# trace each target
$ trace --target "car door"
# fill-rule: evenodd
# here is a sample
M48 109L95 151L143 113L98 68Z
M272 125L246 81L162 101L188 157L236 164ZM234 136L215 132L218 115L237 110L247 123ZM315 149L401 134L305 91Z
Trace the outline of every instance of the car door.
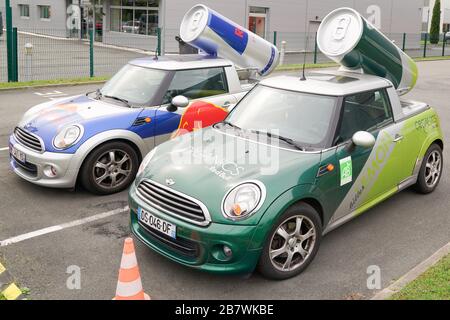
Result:
M163 99L163 103L168 105L175 96L182 95L186 97L190 100L190 105L186 108L181 108L173 112L179 116L179 120L176 127L171 130L171 133L176 130L175 135L181 131L186 132L192 131L196 129L206 127L223 120L228 115L228 107L232 106L237 103L237 99L234 95L229 93L228 85L225 71L223 67L216 67L214 68L193 69L176 71L170 84L166 94Z
M357 212L375 200L380 199L394 191L400 181L395 169L401 164L401 159L392 153L395 144L401 141L400 136L401 126L394 123L391 105L385 89L381 89L347 96L343 99L340 122L336 133L334 155L328 152L328 157L324 155L321 166L325 165L330 161L335 167L334 179L326 184L322 184L325 190L321 191L333 192L335 210L331 223L351 213ZM375 145L371 148L356 146L351 143L352 136L358 131L366 131L372 134L376 139Z
M231 94L229 92L228 84L225 71L223 67L215 67L213 68L206 68L183 70L176 71L163 100L163 104L167 104L170 103L171 99L178 95L183 95L192 101L199 100L205 100L225 108L229 105L237 102L237 99Z

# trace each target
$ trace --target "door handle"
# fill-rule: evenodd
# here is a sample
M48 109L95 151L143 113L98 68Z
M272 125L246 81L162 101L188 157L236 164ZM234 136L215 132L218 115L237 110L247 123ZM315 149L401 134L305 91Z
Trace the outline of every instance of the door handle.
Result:
M231 104L231 102L229 101L225 101L227 102L224 102L222 106L225 108L228 108Z
M399 141L403 140L404 137L401 135L399 135L397 134L394 139L393 142L401 142Z

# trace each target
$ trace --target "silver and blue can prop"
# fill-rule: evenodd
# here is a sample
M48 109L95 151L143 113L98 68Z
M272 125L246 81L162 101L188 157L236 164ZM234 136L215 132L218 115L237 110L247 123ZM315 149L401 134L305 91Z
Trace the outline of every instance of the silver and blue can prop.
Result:
M410 91L415 85L418 75L418 71L415 62L382 33L378 30L356 11L350 8L339 8L328 14L323 20L318 30L317 39L317 43L320 50L329 58L340 64L345 68L354 70L361 69L365 73L383 77L391 81L400 94L404 94Z
M193 7L185 14L180 27L180 36L183 41L211 55L218 56L231 60L237 65L244 68L253 68L257 69L258 73L263 76L269 74L277 66L279 59L279 53L276 47L269 42L204 5L199 4Z

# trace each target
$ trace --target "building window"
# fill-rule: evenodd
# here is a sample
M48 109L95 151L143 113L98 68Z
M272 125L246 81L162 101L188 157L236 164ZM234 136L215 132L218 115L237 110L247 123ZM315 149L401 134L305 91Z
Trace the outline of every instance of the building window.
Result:
M51 16L51 13L50 6L47 6L42 5L38 6L39 9L40 19L47 20L49 20Z
M29 10L29 5L25 4L20 4L18 5L19 7L20 17L24 18L28 18L30 17Z
M267 37L266 36L267 28L267 14L268 10L267 8L259 7L255 7L251 6L249 10L249 14L248 27L249 30L263 38Z
M444 23L443 26L443 32L449 32L450 30L450 23Z
M110 9L110 31L147 35L156 35L158 26L159 16L159 0L113 0Z

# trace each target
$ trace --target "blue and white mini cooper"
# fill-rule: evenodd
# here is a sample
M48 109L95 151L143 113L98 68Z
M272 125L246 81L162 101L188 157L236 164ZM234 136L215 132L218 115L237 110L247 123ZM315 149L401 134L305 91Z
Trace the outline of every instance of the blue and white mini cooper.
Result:
M181 121L184 107L191 107L195 101L206 103L203 114L209 114L208 107L223 110L237 103L248 90L252 84L241 84L235 66L228 60L193 55L189 57L178 57L154 59L150 58L136 59L125 66L99 90L83 95L53 101L35 106L26 112L10 137L10 164L16 174L26 180L42 186L62 188L74 188L78 181L89 191L99 194L108 194L122 191L134 180L143 157L156 145L170 138L171 134L178 129L191 126Z

